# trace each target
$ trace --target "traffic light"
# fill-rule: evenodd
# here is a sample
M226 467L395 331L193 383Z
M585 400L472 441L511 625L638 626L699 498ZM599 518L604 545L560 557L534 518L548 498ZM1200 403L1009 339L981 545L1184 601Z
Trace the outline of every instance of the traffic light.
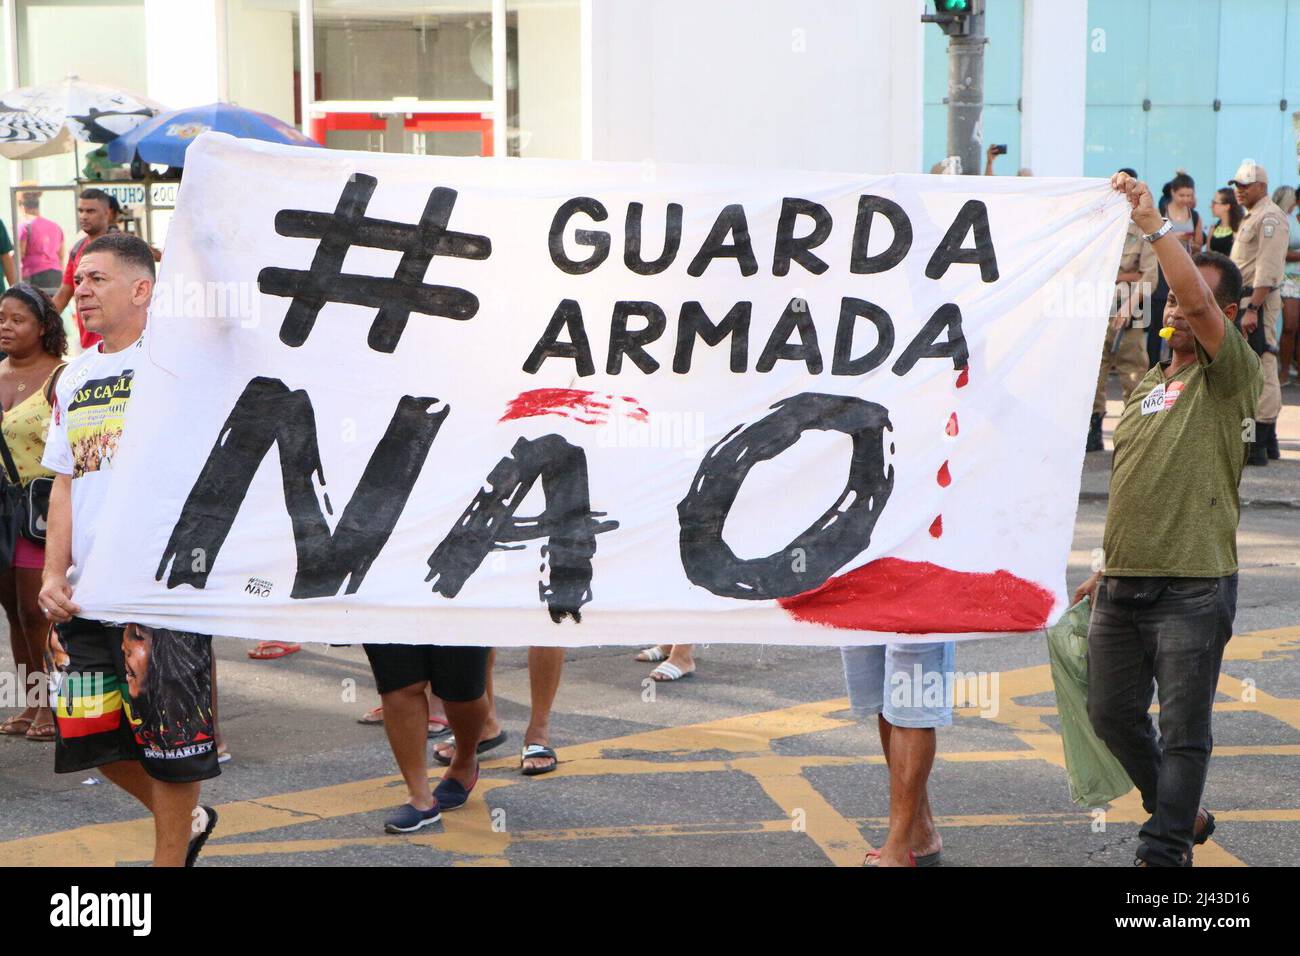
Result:
M922 21L937 23L948 36L970 36L972 18L983 14L984 0L934 0L934 13L927 13L922 16Z

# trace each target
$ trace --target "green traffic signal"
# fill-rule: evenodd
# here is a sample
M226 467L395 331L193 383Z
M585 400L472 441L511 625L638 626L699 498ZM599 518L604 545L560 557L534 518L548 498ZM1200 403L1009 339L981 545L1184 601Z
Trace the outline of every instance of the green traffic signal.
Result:
M961 37L970 36L975 25L984 12L985 5L982 0L934 0L933 8L935 12L922 14L922 22L937 24L949 37Z

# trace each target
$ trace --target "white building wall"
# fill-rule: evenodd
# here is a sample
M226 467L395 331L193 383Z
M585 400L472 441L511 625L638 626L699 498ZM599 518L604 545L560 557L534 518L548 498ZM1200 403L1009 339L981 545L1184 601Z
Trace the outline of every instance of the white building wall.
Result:
M777 0L591 0L587 14L590 27L589 123L591 158L725 163L872 173L918 172L921 159L922 75L922 0L807 0L798 4Z
M517 14L520 154L526 157L581 158L581 45L580 4L574 0L547 3L535 1L527 4L513 3L509 6Z
M1025 0L1022 84L1022 164L1031 168L1035 175L1064 176L1082 176L1084 159L1088 12L1086 0Z
M297 40L292 9L273 9L263 5L254 5L245 0L225 0L226 13L227 79L227 98L237 105L269 114L289 124L294 124L294 51Z
M293 6L287 3L278 8L250 4L244 0L144 0L144 41L148 53L140 59L147 67L147 94L174 110L223 100L270 114L292 124L294 117L294 44Z
M173 109L177 109L211 103L225 98L224 77L224 50L225 16L223 0L144 0L147 58L147 95Z

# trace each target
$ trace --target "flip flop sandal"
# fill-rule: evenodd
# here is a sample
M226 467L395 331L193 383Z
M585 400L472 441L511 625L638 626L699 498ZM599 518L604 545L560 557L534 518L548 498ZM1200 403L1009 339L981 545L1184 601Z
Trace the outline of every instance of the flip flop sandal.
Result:
M198 808L204 811L206 818L205 825L201 831L193 835L188 845L184 866L189 868L194 866L202 849L215 828L218 818L215 808L208 806L202 806Z
M657 644L642 650L635 655L634 660L641 662L648 662L655 663L666 660L668 656Z
M272 641L260 642L254 649L248 652L248 657L255 660L276 660L297 652L301 650L301 645L286 642Z
M382 705L374 708L367 712L361 717L357 719L357 723L365 725L379 725L383 723L383 709Z
M683 671L675 665L666 661L660 664L650 672L650 677L659 682L670 682L679 680L693 675L695 671Z
M427 738L432 740L441 739L451 734L451 728L445 719L430 717L428 723L428 727Z
M941 858L941 850L929 854L913 855L916 867L934 867L942 865Z
M56 740L56 728L54 722L44 724L33 724L24 736L27 740L39 742L50 742Z
M540 775L554 771L558 766L558 758L556 752L548 746L537 744L526 744L521 753L521 774L525 776ZM529 759L550 759L551 763L545 766L537 767L524 767L523 762Z
M0 725L0 735L5 735L22 737L27 735L35 719L16 716L10 718Z
M868 851L862 865L866 867L880 868L881 851L879 849ZM919 865L917 857L913 851L909 849L909 866L915 867Z
M503 744L508 738L506 731L502 730L497 736L480 742L476 749L476 754L481 755ZM452 759L439 753L435 747L432 757L436 762L444 766L450 766ZM456 742L454 736L450 736L440 743L455 746Z
M232 753L227 749L218 750L217 761L219 765L232 761Z

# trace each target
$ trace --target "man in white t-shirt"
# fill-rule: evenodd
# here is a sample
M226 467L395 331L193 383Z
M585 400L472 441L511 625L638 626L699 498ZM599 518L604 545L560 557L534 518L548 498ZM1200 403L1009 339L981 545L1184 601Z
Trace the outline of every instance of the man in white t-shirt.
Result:
M130 402L135 370L144 353L144 328L155 277L153 253L140 238L119 232L101 236L87 243L76 269L74 295L85 327L103 339L72 362L59 381L42 464L56 475L50 498L43 581L39 599L44 614L57 625L59 670L50 679L57 686L55 772L64 773L95 769L144 804L155 818L155 866L191 866L215 825L216 812L198 805L200 781L219 775L213 729L210 637L131 624L124 626L81 618L72 595L92 548Z

